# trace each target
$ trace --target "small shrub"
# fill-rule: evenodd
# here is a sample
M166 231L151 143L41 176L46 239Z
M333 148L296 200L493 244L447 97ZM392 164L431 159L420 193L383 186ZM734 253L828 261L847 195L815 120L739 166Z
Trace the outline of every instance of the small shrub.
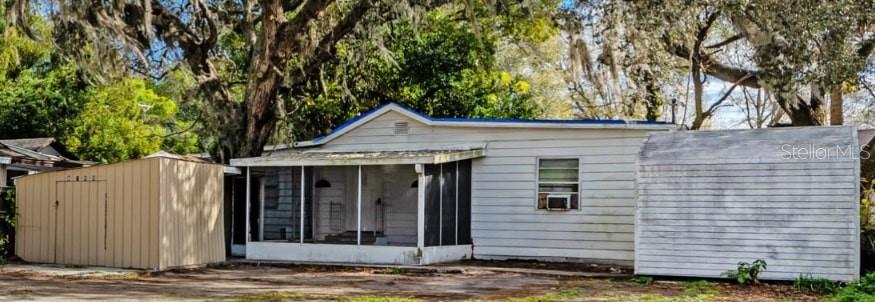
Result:
M846 286L837 290L835 294L828 299L829 302L855 302L859 301L866 302L875 302L875 273L870 273L865 275L858 280L850 283Z
M654 282L654 278L649 276L638 276L634 278L633 277L632 281L639 284L646 285L650 285Z
M810 275L800 275L794 282L794 288L799 289L797 290L812 292L824 295L828 294L832 294L838 290L842 287L841 283L834 282L830 280L823 278L816 278Z
M735 279L739 284L743 285L752 284L759 284L759 274L767 269L767 264L763 259L758 259L751 263L743 262L739 262L736 270L731 270L724 273L725 276L731 279Z

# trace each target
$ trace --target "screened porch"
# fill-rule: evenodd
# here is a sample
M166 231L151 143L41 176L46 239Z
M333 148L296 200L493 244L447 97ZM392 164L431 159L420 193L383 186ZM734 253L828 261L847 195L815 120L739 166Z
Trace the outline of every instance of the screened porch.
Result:
M236 222L245 219L245 255L246 259L304 262L384 263L389 264L424 264L458 260L471 257L470 219L471 159L481 156L480 150L461 151L369 152L301 152L263 157L232 160L232 165L242 167L245 180L246 213L234 214Z

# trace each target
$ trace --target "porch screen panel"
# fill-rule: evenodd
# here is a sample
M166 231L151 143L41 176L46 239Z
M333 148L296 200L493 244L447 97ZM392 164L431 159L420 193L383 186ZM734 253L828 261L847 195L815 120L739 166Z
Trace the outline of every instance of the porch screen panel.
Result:
M314 171L313 167L305 167L304 172L305 187L304 192L305 197L304 204L304 239L312 242L314 233L313 226L314 226L313 217L315 208L313 195L314 181L313 175ZM298 181L299 185L300 181Z
M457 197L456 192L456 162L449 163L441 164L441 174L443 182L441 193L441 206L440 210L441 222L441 245L456 245L456 219L457 215L456 208Z
M440 177L440 165L435 165L429 164L424 166L424 171L425 183L419 185L425 185L425 206L424 237L424 246L436 246L440 245L441 218L440 214L441 202L440 198L441 194Z
M232 215L232 221L225 226L232 231L232 244L245 244L246 238L246 216L246 177L229 177L233 182L232 186L234 187L230 190L233 200L232 199L233 206L230 211L226 210L228 212ZM226 187L225 195L229 195L229 192Z
M463 245L472 244L471 233L471 160L459 161L458 172L458 189L458 243L456 244Z

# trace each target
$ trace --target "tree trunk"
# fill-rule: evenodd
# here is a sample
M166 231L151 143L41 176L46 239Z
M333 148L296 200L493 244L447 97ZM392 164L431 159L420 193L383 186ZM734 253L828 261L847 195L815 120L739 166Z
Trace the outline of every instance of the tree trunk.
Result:
M260 40L260 46L257 50L257 62L254 68L254 73L248 84L240 136L241 140L239 148L233 156L240 157L254 157L260 155L264 146L266 145L277 120L275 109L280 84L290 50L280 45L283 39L288 39L292 37L280 37L281 28L287 21L284 15L282 1L276 0L262 1L263 10L262 17L262 28Z
M701 67L699 60L695 57L691 60L691 73L694 89L694 119L691 126L691 130L699 130L702 126L707 118L704 111L703 104L704 93L703 88L703 83Z
M836 87L831 90L830 97L830 125L838 126L843 125L843 96L840 87Z

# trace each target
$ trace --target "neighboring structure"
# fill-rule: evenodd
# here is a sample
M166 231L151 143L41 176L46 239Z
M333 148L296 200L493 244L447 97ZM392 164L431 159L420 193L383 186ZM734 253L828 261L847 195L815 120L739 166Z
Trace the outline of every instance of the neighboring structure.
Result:
M482 259L529 259L633 264L635 193L635 163L640 146L649 132L675 129L675 124L610 120L525 120L432 118L394 104L387 104L345 123L326 136L298 144L293 148L276 148L261 157L233 159L230 164L245 169L242 186L244 202L233 200L234 249L250 259L331 262L425 264L474 257Z
M150 269L161 269L225 261L223 214L223 166L164 157L161 156L106 165L37 174L20 178L17 182L18 225L16 232L16 255L28 262L103 266Z
M638 172L638 206L636 223L635 270L637 274L695 277L719 277L742 261L749 263L757 259L765 260L768 266L761 279L792 280L802 275L849 281L859 276L860 254L859 175L860 171L859 146L856 129L852 127L805 127L691 132L659 133L651 134L641 150Z
M13 186L12 179L21 176L40 172L57 170L92 165L91 162L78 161L58 142L52 138L29 138L23 139L0 140L0 190L6 186Z

